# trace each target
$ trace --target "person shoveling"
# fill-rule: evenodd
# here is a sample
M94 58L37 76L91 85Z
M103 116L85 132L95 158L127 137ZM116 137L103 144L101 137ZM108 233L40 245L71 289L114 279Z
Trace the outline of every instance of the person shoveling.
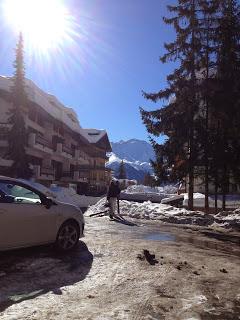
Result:
M115 212L117 207L118 211L118 215L120 213L119 210L119 197L121 190L120 191L119 181L117 180L112 180L109 186L107 194L107 200L109 204L109 215L110 219L112 219L116 216Z
M107 209L103 211L91 214L90 213L91 218L93 216L101 216L109 214L110 219L117 218L122 218L120 215L119 201L119 197L121 190L120 191L119 181L115 180L112 180L108 188L107 196L105 205L103 206L107 208ZM117 209L119 217L115 214L116 210Z

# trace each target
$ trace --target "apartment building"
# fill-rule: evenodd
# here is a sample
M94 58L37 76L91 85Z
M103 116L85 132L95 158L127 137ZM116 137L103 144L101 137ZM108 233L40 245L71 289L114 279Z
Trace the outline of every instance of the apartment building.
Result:
M108 183L111 178L111 171L104 166L108 159L106 153L111 151L111 147L106 130L90 129L85 129L81 127L76 114L73 109L67 107L60 103L56 97L43 91L30 80L26 80L25 85L27 95L29 100L29 104L24 115L25 123L28 134L28 145L26 149L27 155L33 171L33 178L37 181L46 185L54 183L62 185L70 185L76 188L79 193L99 193L104 192ZM7 137L9 128L8 119L8 112L11 107L11 96L10 94L12 82L11 78L0 76L0 174L4 174L6 168L11 166L12 161L6 159L8 143Z

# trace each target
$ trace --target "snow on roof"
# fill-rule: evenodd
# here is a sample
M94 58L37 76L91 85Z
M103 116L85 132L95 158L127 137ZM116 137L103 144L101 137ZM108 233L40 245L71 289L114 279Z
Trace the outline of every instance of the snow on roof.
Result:
M80 131L81 135L85 138L91 143L96 143L103 137L108 134L107 133L106 130L94 129L85 129L81 128Z

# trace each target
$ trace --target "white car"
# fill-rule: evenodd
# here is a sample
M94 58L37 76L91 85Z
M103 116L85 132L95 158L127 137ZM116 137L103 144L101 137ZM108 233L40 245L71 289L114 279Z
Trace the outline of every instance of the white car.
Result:
M20 180L7 177L0 176L0 251L11 249L26 247L50 243L55 243L58 248L64 251L72 249L77 245L79 238L83 236L84 228L84 219L81 210L73 205L56 201L49 198L40 191L24 182Z

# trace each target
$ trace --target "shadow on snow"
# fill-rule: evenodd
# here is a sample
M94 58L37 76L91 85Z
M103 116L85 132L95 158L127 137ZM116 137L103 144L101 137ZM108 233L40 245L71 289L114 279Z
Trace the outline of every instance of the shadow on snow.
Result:
M54 294L62 294L61 287L71 285L85 279L91 268L93 260L93 256L84 242L79 241L78 246L72 251L68 253L57 253L52 246L44 246L4 252L0 253L0 313L13 304L15 304L25 300L32 299L40 295L50 292Z
M118 223L119 223L130 226L138 226L137 224L127 220L123 217L119 215L119 216L114 217L112 220Z

